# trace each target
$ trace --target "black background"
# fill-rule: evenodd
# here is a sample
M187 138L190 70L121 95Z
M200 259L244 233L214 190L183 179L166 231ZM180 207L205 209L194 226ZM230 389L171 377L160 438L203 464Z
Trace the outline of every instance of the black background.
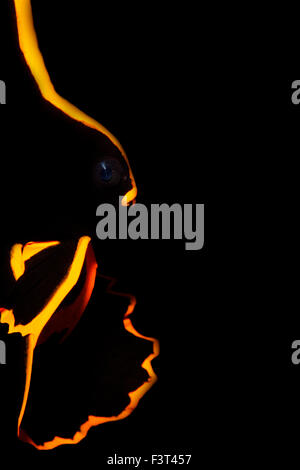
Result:
M144 334L158 338L161 343L161 356L152 363L159 380L128 419L91 430L87 438L77 446L68 446L44 453L19 444L18 454L31 462L48 461L65 458L72 462L80 457L93 459L101 469L109 455L150 455L154 453L192 453L194 465L220 433L220 420L216 411L226 392L219 367L209 368L216 338L213 326L221 316L222 293L215 290L219 272L213 268L214 239L211 216L214 203L220 204L223 196L219 184L223 156L215 150L222 137L218 131L219 114L213 99L213 85L205 67L201 68L199 27L192 11L162 9L161 5L110 3L109 7L93 2L34 1L33 6L35 24L41 50L57 92L104 125L119 139L126 151L138 186L138 202L148 204L157 202L206 203L205 247L199 252L186 252L182 241L108 241L105 249L96 248L103 273L121 279L128 290L136 295L138 303L133 318L136 328ZM0 108L1 132L2 212L1 232L2 246L9 246L17 241L65 236L81 228L76 201L60 214L56 206L50 207L52 198L60 200L52 177L65 152L71 175L74 143L64 142L64 132L40 115L49 115L49 107L40 96L17 48L12 10L3 2L1 14L1 31L3 35L0 79L5 80L7 87L7 105ZM32 159L41 163L34 166L36 176L27 188L26 194L15 191L24 169ZM218 249L222 249L222 233L217 233ZM87 209L94 211L98 203ZM215 388L216 378L220 385Z

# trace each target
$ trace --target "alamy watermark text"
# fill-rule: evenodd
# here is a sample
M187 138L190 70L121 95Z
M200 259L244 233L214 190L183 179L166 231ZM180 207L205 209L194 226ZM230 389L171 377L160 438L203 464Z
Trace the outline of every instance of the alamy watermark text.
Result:
M160 239L169 240L173 238L175 240L185 240L185 250L199 250L203 248L204 244L204 204L185 204L181 205L177 203L170 206L167 204L151 204L150 208L140 203L134 204L129 207L122 205L122 196L117 210L112 204L102 204L97 207L96 215L102 219L97 223L96 230L97 237L102 240L109 239L133 239L156 240Z

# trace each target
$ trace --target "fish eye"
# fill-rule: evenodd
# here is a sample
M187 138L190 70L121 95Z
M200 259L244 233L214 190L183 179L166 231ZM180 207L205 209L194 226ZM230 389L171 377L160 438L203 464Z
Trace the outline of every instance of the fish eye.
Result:
M112 166L111 166L109 162L105 161L104 161L99 164L99 175L100 179L104 182L108 182L111 181L113 174Z
M120 162L120 160L114 157L105 157L96 163L94 176L97 186L106 187L110 187L115 186L119 184L121 180L124 181L128 178L128 170L126 166Z

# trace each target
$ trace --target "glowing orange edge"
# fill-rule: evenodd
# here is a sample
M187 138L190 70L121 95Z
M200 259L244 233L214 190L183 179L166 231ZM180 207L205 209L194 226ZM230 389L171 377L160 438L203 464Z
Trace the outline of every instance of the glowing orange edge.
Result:
M18 432L19 438L30 444L39 450L50 450L62 445L72 444L76 444L85 438L91 428L107 422L118 421L124 419L129 416L138 405L139 401L149 390L158 379L152 367L152 360L159 355L160 350L159 341L142 335L136 331L129 317L132 313L136 305L136 300L134 296L127 294L117 292L112 289L116 281L112 278L101 275L104 278L110 281L107 291L112 294L128 298L129 305L124 317L123 323L126 330L135 336L153 343L153 353L146 358L141 367L145 369L149 376L149 380L133 392L129 392L130 403L119 415L110 417L101 417L89 416L88 420L83 424L73 437L68 439L57 436L51 441L47 442L42 445L38 445L20 428L25 411L29 393L31 378L34 350L40 334L47 322L56 310L63 298L67 295L78 280L81 272L90 239L89 237L82 237L79 241L72 264L67 275L54 294L52 298L43 310L28 325L19 325L15 326L15 321L13 311L9 311L4 309L0 309L0 315L1 323L7 323L9 326L9 334L15 333L19 333L28 338L27 351L26 380L23 401L18 421ZM15 245L11 251L11 267L17 281L23 275L25 261L44 249L59 243L60 242L49 242L47 243L29 243L23 247L20 245Z
M27 339L26 378L23 399L18 421L18 435L20 435L20 428L25 411L30 388L34 350L40 335L44 327L55 312L65 297L77 283L84 263L87 249L90 242L90 237L80 237L73 260L73 261L66 276L58 287L49 301L42 310L32 321L25 325L15 325L15 320L13 310L0 309L0 322L8 324L9 328L8 334L19 333ZM25 268L25 261L48 247L60 243L58 242L47 242L45 243L30 243L24 246L18 244L12 247L11 252L11 268L15 278L17 280L23 275Z
M62 97L57 93L52 83L43 58L39 48L37 36L35 31L31 4L31 0L14 0L16 14L20 48L23 53L26 62L38 86L43 97L54 106L73 119L89 127L98 131L108 137L111 142L118 148L128 165L132 188L124 197L122 203L124 205L134 199L137 193L137 189L133 174L126 154L120 143L112 133L102 125Z
M132 313L136 305L136 299L133 295L113 291L112 288L116 281L115 279L102 275L99 276L111 281L107 290L108 293L128 298L130 302L124 317L123 322L124 326L127 331L135 336L151 342L153 343L153 353L146 358L141 367L145 369L149 376L149 380L134 391L129 393L130 402L124 410L119 415L110 417L103 417L89 416L87 421L81 425L79 431L78 430L72 438L64 438L57 436L51 441L46 442L42 445L38 445L24 433L21 432L20 437L23 440L29 443L37 449L40 450L51 450L62 445L72 445L77 444L83 440L87 435L90 429L105 423L119 421L128 417L137 407L141 399L151 388L157 382L157 377L152 367L152 363L153 359L159 356L160 350L160 342L156 339L141 335L134 327L129 317Z

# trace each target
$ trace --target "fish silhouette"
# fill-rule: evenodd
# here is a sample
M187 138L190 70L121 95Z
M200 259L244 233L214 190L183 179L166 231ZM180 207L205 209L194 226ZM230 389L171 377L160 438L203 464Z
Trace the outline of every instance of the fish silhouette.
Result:
M41 450L51 449L64 444L76 444L86 436L90 428L111 421L126 418L157 379L150 362L159 354L159 341L138 334L129 318L135 307L135 297L114 291L115 280L102 275L94 250L95 206L101 202L118 203L121 195L124 206L133 203L137 193L136 183L126 154L119 142L107 129L59 95L55 90L40 51L34 25L30 0L12 0L1 3L2 13L10 17L8 33L13 69L24 78L23 92L14 94L18 109L13 120L6 123L8 129L13 127L19 130L15 140L7 142L10 154L1 159L2 196L8 199L1 215L2 222L0 259L0 338L7 346L7 366L0 367L1 387L1 403L7 403L1 426L4 442L15 436ZM17 214L18 222L11 223L11 218Z

